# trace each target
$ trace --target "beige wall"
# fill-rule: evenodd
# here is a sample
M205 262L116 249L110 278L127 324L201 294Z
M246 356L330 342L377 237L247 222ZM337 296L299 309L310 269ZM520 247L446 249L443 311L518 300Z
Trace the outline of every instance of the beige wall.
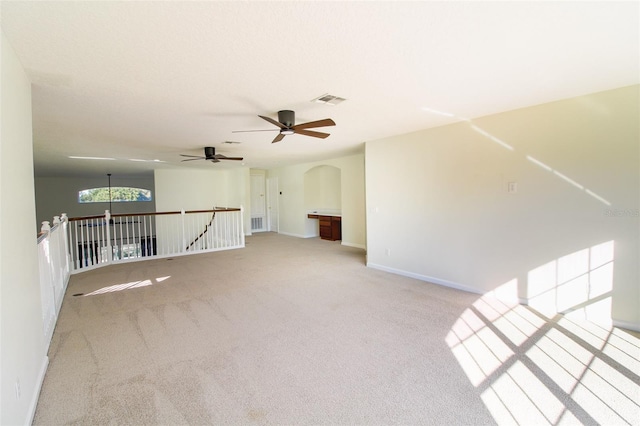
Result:
M515 286L519 299L532 303L551 296L562 309L572 306L584 313L583 306L612 304L611 315L617 324L640 329L639 256L639 186L638 85L508 112L368 143L366 147L366 173L368 265L375 267L480 293L487 292L507 283ZM507 192L509 182L517 183L517 193ZM608 282L613 286L611 292L601 290ZM585 297L585 286L593 287Z
M108 176L99 178L77 177L39 177L35 179L36 211L38 224L45 220L52 221L53 217L64 212L69 217L100 215L110 208L108 203L88 203L82 204L78 203L78 192L85 189L97 187L108 187ZM148 189L152 191L153 200L149 202L112 203L111 209L113 213L142 213L155 211L155 191L153 174L146 176L111 176L111 187L124 186Z
M0 425L30 424L34 413L38 395L48 361L46 354L38 269L34 191L31 112L31 84L3 32L0 47L1 56L0 145L0 349ZM16 394L16 387L19 383L20 397Z
M333 166L324 165L315 167L307 171L304 176L304 182L305 188L304 192L305 198L305 210L326 210L338 212L341 210L341 173L340 169Z
M246 212L249 205L249 168L244 168L224 170L155 170L156 211L201 210L211 209L215 206L222 207L244 207ZM246 233L250 231L250 219L246 213L244 228Z
M342 215L342 244L356 247L365 248L366 242L365 232L364 167L364 155L354 155L333 159L268 170L267 177L278 177L279 182L280 198L279 206L280 218L280 233L301 237L311 237L318 234L310 231L318 222L307 218L307 209L305 203L305 175L307 171L319 166L332 166L340 170L340 190L341 194L340 207Z

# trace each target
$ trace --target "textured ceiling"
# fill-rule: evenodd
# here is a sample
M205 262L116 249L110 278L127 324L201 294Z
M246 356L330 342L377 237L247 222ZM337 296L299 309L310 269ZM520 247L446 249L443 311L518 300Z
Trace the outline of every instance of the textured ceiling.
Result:
M454 122L453 118L427 111L439 111L470 118L639 83L638 2L181 2L26 2L1 1L1 26L33 84L34 163L37 176L142 172L154 168L240 168L239 162L181 162L180 154L200 155L204 146L215 146L218 153L245 158L244 167L268 168L341 156L362 151L364 142ZM297 123L332 118L338 125L318 130L332 133L326 140L294 135L272 145L276 132L231 133L235 130L274 129L257 114L277 118L277 110L295 109ZM348 99L335 107L310 102L325 92ZM112 157L112 161L71 159L67 156ZM135 162L128 159L159 160L164 162Z

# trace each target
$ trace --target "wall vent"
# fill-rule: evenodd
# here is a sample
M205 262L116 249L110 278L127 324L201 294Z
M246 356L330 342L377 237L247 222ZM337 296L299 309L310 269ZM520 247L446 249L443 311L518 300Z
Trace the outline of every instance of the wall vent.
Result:
M252 231L255 230L262 230L263 228L263 217L255 217L251 218L251 227Z

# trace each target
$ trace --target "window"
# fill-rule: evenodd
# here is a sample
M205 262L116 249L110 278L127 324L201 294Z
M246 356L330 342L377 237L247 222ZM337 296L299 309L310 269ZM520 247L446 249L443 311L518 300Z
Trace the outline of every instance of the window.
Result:
M151 190L127 187L101 187L82 190L78 192L78 203L111 202L135 202L152 201L152 195Z

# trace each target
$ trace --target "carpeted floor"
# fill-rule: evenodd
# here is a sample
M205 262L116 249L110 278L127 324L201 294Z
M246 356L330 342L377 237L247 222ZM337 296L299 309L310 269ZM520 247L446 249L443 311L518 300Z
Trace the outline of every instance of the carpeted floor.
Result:
M582 406L582 399L542 367L530 351L556 330L566 330L570 325L559 326L561 319L545 320L523 307L506 307L471 294L367 268L364 251L317 239L301 239L263 232L247 238L245 249L116 265L72 276L50 348L50 361L37 408L34 425L88 424L174 425L237 424L521 424L541 418L554 425L563 421L592 424L611 419L634 424L628 417L638 413L638 397L637 338L623 333L617 338L627 357L610 356L600 346L598 355L615 373L617 393L631 393L621 408L600 414ZM479 301L506 318L506 312L517 312L534 330L519 339L510 335ZM551 402L526 393L537 385L515 374L522 363L552 398ZM498 362L494 367L479 357L471 338L480 338ZM526 397L507 401L513 393L504 382L508 376ZM578 342L581 332L573 329L569 340ZM474 328L470 313L482 323ZM486 332L499 338L494 343Z

